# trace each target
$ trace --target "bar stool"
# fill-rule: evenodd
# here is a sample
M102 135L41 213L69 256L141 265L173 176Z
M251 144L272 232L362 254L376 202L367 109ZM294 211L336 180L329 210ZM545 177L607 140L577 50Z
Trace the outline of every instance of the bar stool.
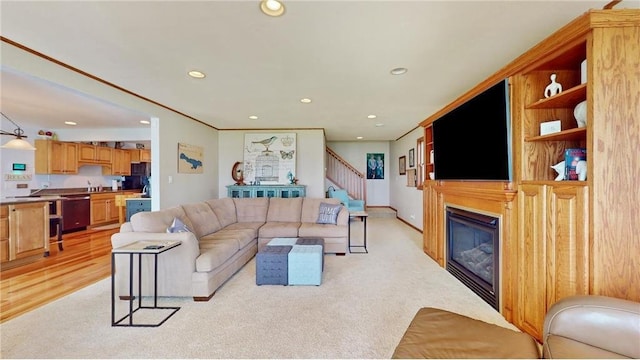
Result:
M58 245L59 250L62 251L63 249L62 227L62 219L63 219L61 215L53 214L52 213L49 217L49 222L50 228L56 228L57 239L58 240L50 243L57 243Z

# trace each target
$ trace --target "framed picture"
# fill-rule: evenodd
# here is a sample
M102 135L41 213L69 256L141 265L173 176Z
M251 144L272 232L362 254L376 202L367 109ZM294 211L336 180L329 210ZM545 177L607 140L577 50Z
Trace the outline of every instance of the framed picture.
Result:
M178 143L178 173L184 173L199 174L203 173L203 148L199 146L186 144L182 143Z
M384 179L384 153L367 153L367 179Z
M291 178L296 176L296 148L297 144L296 133L284 133L277 132L273 133L246 133L244 139L244 157L243 172L244 182L248 184L276 185L277 184L289 184Z
M406 156L400 156L399 159L399 174L401 175L405 175L406 173Z
M413 148L409 150L409 168L413 168L415 166L414 159L414 148Z

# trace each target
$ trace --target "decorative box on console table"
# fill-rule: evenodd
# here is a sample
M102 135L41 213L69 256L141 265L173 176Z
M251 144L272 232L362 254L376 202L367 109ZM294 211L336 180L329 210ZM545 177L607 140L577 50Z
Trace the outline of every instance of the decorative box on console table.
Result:
M235 198L275 197L286 198L306 197L306 185L227 185L228 193L228 197Z

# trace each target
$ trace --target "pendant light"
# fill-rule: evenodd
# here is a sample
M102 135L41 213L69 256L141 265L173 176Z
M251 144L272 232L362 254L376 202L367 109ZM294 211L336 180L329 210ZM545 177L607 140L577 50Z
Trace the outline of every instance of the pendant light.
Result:
M27 137L22 129L13 121L3 113L0 113L4 117L9 121L17 127L13 132L13 133L2 130L0 130L0 135L8 135L13 136L16 138L9 141L5 144L0 147L5 149L26 150L37 150L30 143L22 139Z

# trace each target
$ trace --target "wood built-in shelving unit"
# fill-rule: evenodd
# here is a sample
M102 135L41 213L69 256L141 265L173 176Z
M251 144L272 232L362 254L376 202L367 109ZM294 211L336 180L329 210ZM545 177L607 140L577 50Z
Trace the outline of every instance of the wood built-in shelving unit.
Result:
M421 123L425 131L425 162L429 163L429 153L432 148L432 123L448 112L467 101L491 84L509 77L511 101L512 141L514 178L512 182L476 182L426 181L424 188L424 251L442 266L446 263L444 212L447 204L498 214L501 219L501 313L519 328L541 340L544 315L555 302L570 295L593 294L640 301L640 239L638 235L640 206L640 168L636 160L640 150L640 79L637 75L640 66L640 9L612 9L589 11L557 31L487 79ZM587 152L587 177L585 181L554 181L557 174L551 167L564 159L564 151L569 148L585 148ZM585 127L579 128L573 114L576 104L586 100L587 122ZM540 123L560 119L561 132L540 136ZM564 91L544 99L544 91L553 73ZM586 59L586 82L581 82L581 63ZM427 165L427 173L434 167Z
M431 153L434 149L433 138L433 126L430 124L424 128L425 150L424 158L425 164L425 175L424 173L425 180L430 180L430 175L428 174L435 172L435 169L432 157L431 158Z

